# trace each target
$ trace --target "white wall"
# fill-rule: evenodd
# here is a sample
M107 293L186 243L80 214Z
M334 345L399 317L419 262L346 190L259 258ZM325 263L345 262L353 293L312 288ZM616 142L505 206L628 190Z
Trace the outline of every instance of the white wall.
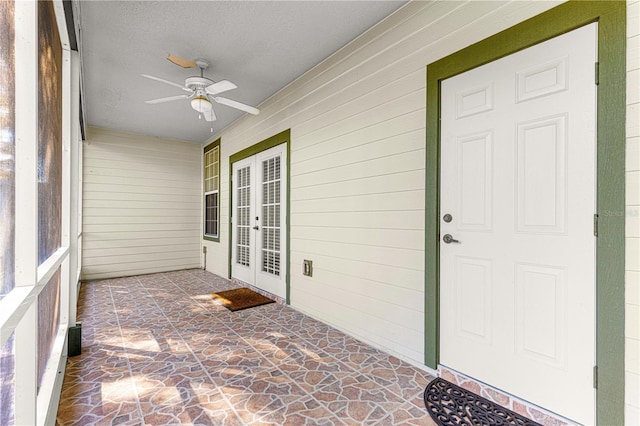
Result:
M228 274L229 172L229 155L291 127L291 302L292 306L407 360L422 365L424 348L424 225L426 65L451 53L553 7L557 2L443 2L411 2L295 81L261 105L261 115L242 119L221 133L221 243L206 242L209 254L208 269L224 276ZM314 260L314 278L302 277L302 259Z
M627 138L626 167L626 203L627 207L626 222L626 311L625 350L626 354L625 365L625 423L631 425L640 425L640 2L636 0L627 0L627 113L626 134Z
M201 203L201 147L196 144L90 127L84 148L83 197L83 279L97 279L200 267Z

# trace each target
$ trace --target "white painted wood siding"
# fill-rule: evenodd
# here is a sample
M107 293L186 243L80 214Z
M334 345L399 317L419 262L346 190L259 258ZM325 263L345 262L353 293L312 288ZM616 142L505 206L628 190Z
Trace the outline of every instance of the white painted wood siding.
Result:
M195 144L90 127L84 147L83 190L83 279L98 279L200 267L201 200L201 147Z
M419 364L423 363L424 293L424 221L425 69L427 64L553 6L515 2L496 9L495 4L442 2L436 3L416 2L405 7L297 80L262 105L260 115L241 120L222 133L222 229L228 231L228 155L288 128L292 128L291 183L291 301L293 306L356 336ZM211 270L227 275L227 231L219 244L210 243ZM302 277L302 259L314 260L314 278Z
M424 364L424 229L426 65L555 6L561 2L440 2L411 2L331 56L262 104L260 115L243 118L215 137L221 136L221 243L208 242L208 269L224 276L228 275L229 155L291 127L291 303L293 307L415 364ZM302 259L313 259L314 273L312 278L302 276Z
M626 167L626 265L625 352L625 424L630 425L640 425L640 0L627 0L627 113L626 134L627 138Z

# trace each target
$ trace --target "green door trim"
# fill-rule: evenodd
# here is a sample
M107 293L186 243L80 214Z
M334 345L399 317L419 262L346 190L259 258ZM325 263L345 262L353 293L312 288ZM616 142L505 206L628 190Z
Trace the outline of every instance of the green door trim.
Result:
M286 262L285 266L286 274L286 303L290 305L290 200L290 145L291 147L290 128L271 137L246 148L236 153L232 154L229 158L229 232L228 261L228 278L231 279L232 269L232 217L233 213L232 208L233 191L232 187L233 173L233 165L234 163L279 145L286 143L286 209L285 213L286 221L285 225L286 233L286 245L285 249L286 257Z
M596 419L598 424L624 424L624 270L625 248L624 242L625 178L626 12L626 1L584 1L572 0L428 65L427 72L425 251L425 365L435 369L439 361L439 196L440 174L440 81L451 77L593 22L598 22L598 49L599 75L597 117L597 209L599 230L596 245L596 354L597 372Z

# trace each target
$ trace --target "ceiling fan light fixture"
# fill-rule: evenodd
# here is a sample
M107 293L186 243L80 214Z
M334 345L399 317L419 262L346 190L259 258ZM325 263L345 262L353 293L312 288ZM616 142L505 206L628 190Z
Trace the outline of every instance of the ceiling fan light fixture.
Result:
M206 97L202 96L197 96L190 100L191 104L191 107L195 110L200 113L208 112L212 110L212 105L211 103Z

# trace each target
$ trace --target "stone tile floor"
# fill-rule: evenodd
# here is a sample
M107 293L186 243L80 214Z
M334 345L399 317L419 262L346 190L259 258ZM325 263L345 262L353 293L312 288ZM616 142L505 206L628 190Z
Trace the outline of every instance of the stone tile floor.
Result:
M432 377L425 372L346 335L287 306L275 303L232 313L214 302L209 293L237 287L227 280L202 270L189 270L90 282L82 285L79 301L79 319L82 323L82 354L68 360L57 418L58 425L174 425L178 424L229 425L433 425L422 400L423 391Z

